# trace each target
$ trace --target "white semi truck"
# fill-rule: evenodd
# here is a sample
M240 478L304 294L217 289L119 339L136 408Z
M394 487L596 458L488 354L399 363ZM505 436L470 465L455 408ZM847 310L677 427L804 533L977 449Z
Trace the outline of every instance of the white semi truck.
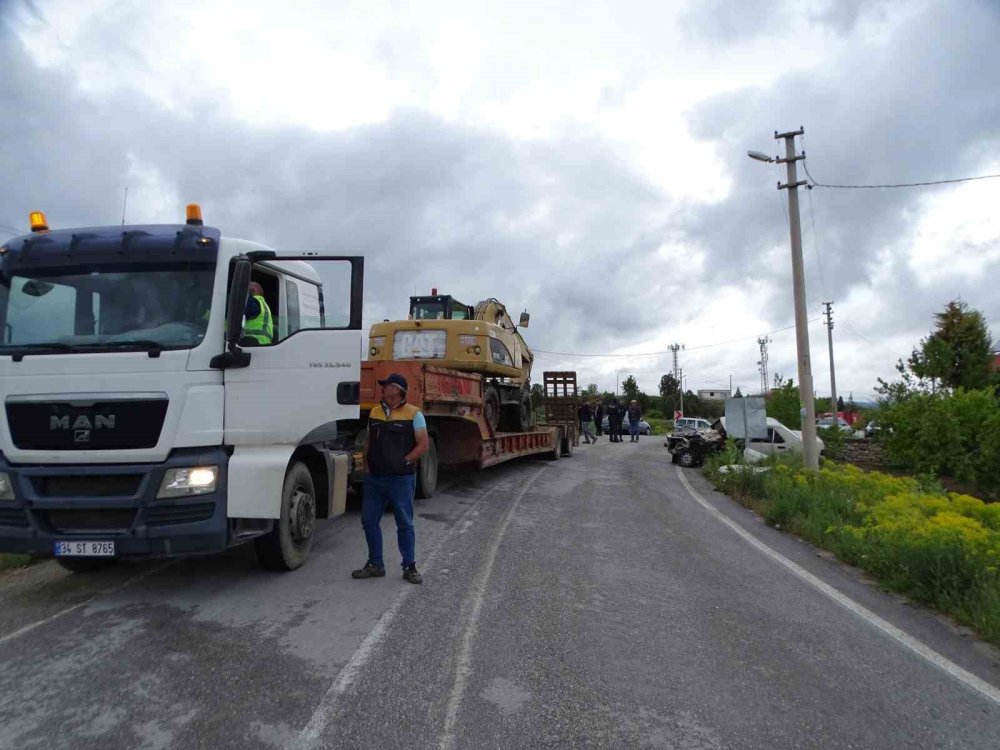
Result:
M252 539L264 568L291 571L307 560L316 520L344 513L352 457L335 448L338 421L359 418L363 257L280 252L249 241L227 237L202 223L200 207L190 204L186 224L49 230L43 213L32 213L30 233L4 242L0 252L0 551L53 557L70 570L91 569L121 557L168 557L212 553ZM273 342L267 345L242 334L250 281L258 282L273 316Z

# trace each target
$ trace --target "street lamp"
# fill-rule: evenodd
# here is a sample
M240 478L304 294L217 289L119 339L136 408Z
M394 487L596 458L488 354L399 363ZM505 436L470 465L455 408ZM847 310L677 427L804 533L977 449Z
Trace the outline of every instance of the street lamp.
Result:
M748 156L759 161L785 163L787 170L787 183L783 185L779 182L778 189L788 189L789 214L795 323L800 396L805 408L805 416L802 428L804 467L813 470L818 470L818 456L814 393L811 369L801 232L797 188L808 183L797 180L796 161L803 159L804 155L796 156L794 150L794 136L804 135L804 128L798 130L780 134L775 132L774 139L784 139L786 154L784 158L778 157L773 158L757 151L748 151Z

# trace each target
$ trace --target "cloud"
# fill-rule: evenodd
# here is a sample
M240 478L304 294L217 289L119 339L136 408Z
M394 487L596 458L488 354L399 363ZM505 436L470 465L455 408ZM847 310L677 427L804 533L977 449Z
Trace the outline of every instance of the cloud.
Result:
M560 352L662 351L674 340L690 346L682 358L693 388L727 383L730 372L744 388L756 384L757 334L788 326L792 320L787 218L775 184L782 172L745 158L747 148L777 153L772 131L805 125L809 169L819 181L851 183L923 180L978 172L994 164L1000 137L1000 11L990 3L868 3L854 0L805 5L693 3L679 22L657 5L654 24L634 2L619 19L589 4L563 28L549 15L528 29L514 11L491 26L468 11L452 19L439 7L429 12L455 33L431 35L418 18L349 10L343 18L310 11L346 67L332 67L325 48L305 38L294 47L299 21L275 29L280 49L261 47L253 68L242 57L268 40L259 9L240 19L225 37L226 58L201 61L187 44L223 43L208 22L219 14L209 4L171 5L169 12L147 13L144 4L108 3L101 13L39 3L8 14L0 26L1 159L7 176L0 190L0 233L24 226L28 210L46 209L54 227L119 222L126 185L129 221L178 222L184 202L202 202L207 220L229 233L282 247L366 255L366 322L405 314L408 295L435 287L470 303L492 295L533 314L527 338L538 349ZM1000 322L989 280L999 272L996 227L978 223L973 208L956 223L954 201L992 211L998 186L977 183L928 191L814 191L801 197L811 318L823 299L835 299L841 390L865 391L931 327L933 313L958 294ZM613 385L616 371L628 368L650 392L670 365L669 355L609 360L545 356L544 367L579 367L583 381ZM784 331L772 343L771 369L794 377L794 337ZM255 77L271 57L310 85L283 87L281 76ZM824 329L812 324L814 379L824 383ZM351 76L356 67L366 96L332 79ZM661 36L678 42L675 56L660 56ZM774 65L744 67L770 49ZM518 112L518 101L538 102L539 111ZM677 99L689 108L664 110L657 105Z

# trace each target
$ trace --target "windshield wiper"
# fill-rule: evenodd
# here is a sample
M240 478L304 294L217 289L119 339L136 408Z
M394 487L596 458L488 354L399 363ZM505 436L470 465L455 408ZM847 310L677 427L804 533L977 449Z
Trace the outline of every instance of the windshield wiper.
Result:
M73 352L79 351L76 346L60 342L35 342L37 343L15 344L6 345L0 353L11 353L13 362L19 362L23 360L24 356L29 350L34 353Z
M98 346L105 347L112 347L116 348L121 347L134 347L146 350L150 358L158 358L161 352L166 348L162 343L149 339L129 339L123 340L101 342Z

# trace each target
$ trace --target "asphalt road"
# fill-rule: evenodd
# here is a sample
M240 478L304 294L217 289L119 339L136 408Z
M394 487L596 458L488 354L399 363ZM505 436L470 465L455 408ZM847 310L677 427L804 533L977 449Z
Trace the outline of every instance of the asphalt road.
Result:
M426 583L414 587L399 578L391 515L385 521L389 576L354 582L348 572L366 559L358 513L323 524L307 566L289 575L262 572L247 547L201 560L120 565L97 575L71 575L49 562L0 577L0 748L511 748L995 748L1000 746L1000 672L997 653L944 619L882 592L856 573L775 529L711 490L697 472L672 467L659 438L610 445L605 439L557 462L525 460L483 472L452 475L438 497L418 503L418 560Z

